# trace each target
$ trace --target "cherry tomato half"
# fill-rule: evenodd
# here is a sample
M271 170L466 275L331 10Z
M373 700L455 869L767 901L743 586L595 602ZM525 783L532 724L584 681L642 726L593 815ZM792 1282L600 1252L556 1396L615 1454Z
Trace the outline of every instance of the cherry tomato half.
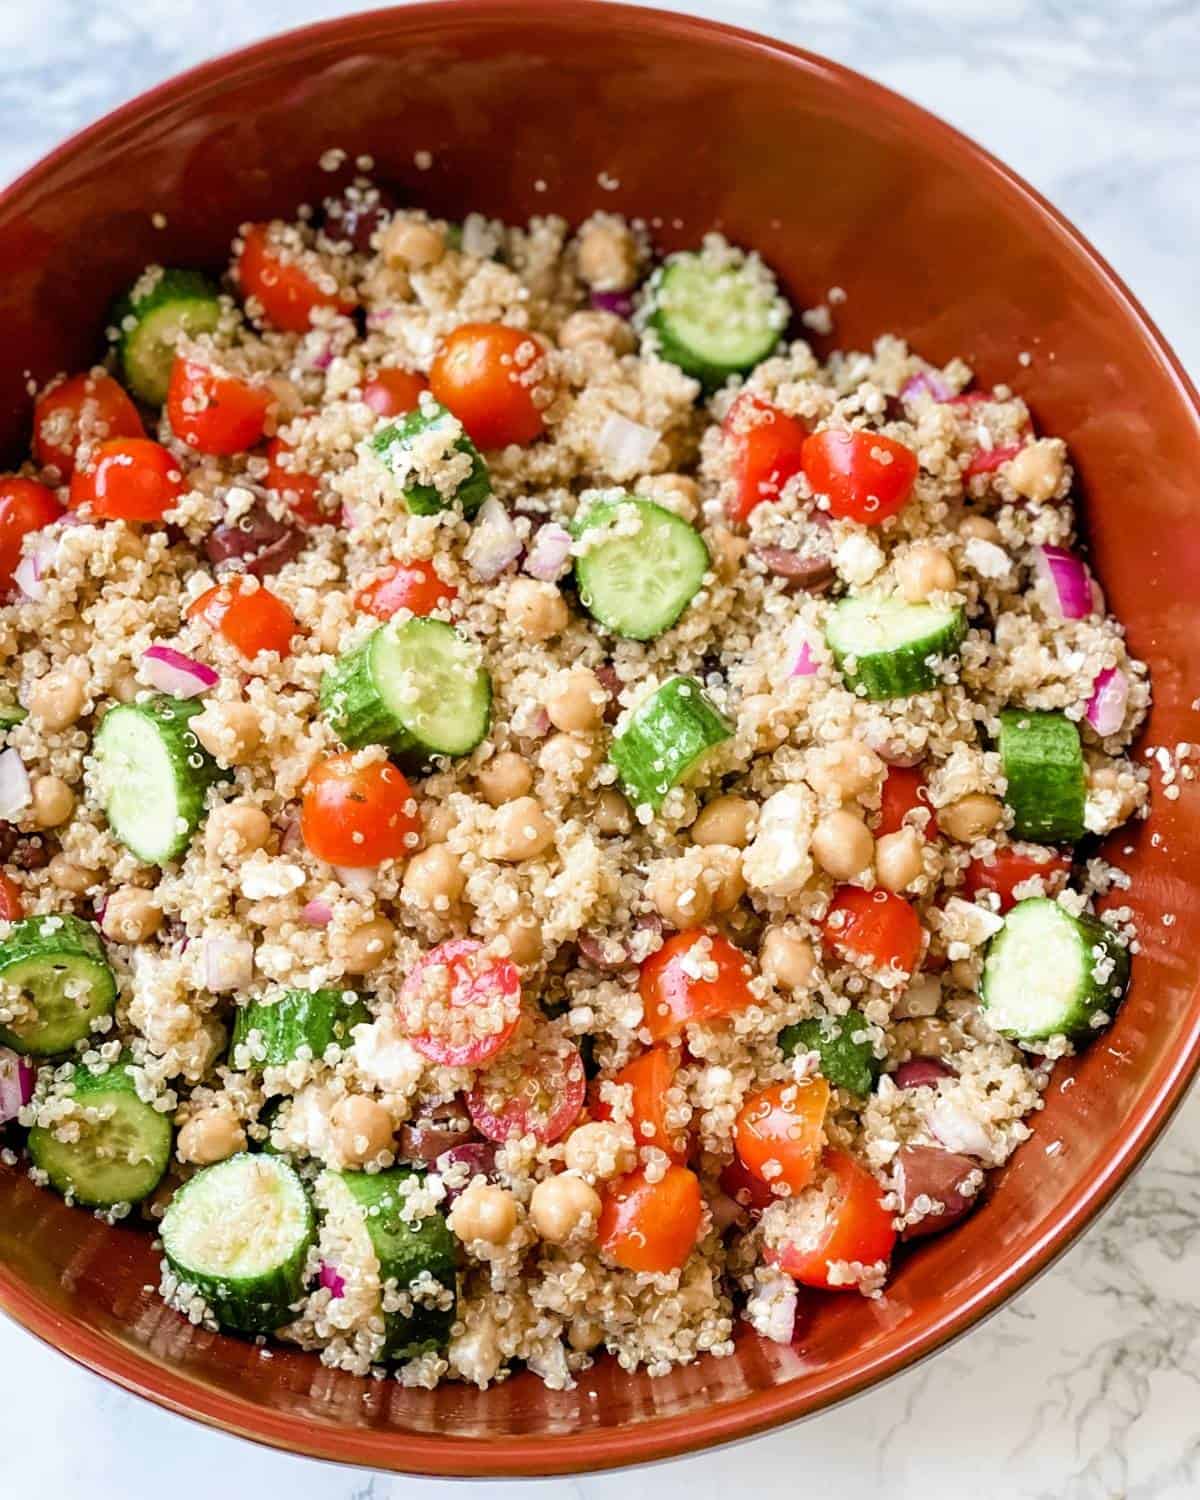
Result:
M320 482L318 478L294 466L293 448L281 438L275 436L268 445L266 457L268 466L265 482L268 489L282 499L300 522L307 526L321 525L327 518L319 502Z
M814 1232L808 1230L794 1241L767 1247L764 1258L804 1285L830 1290L855 1289L845 1283L830 1283L830 1263L858 1262L865 1266L890 1261L896 1240L891 1213L882 1206L880 1185L869 1170L846 1152L831 1149L825 1153L823 1166L835 1181L822 1226Z
M413 1046L424 1057L444 1066L476 1067L494 1057L508 1044L521 1019L520 973L511 961L486 954L481 943L471 938L447 941L424 955L411 970L398 997L398 1011Z
M450 604L457 596L457 590L442 580L432 564L424 560L415 560L407 563L394 562L386 566L379 576L359 590L355 601L358 607L382 620L390 620L401 608L421 617L429 615L434 609Z
M184 489L183 475L177 459L161 444L144 438L108 439L94 449L85 468L76 468L70 483L70 504L72 511L87 507L96 518L141 522L160 521L175 504Z
M430 374L431 393L460 420L474 443L482 449L500 448L510 444L528 445L544 431L542 409L534 395L545 375L545 353L533 334L501 324L469 323L455 328L439 346Z
M301 835L306 846L315 857L336 865L355 868L375 866L389 859L403 858L414 846L422 824L411 789L404 775L390 762L379 760L357 765L358 752L343 752L318 762L310 771L303 788L301 810Z
M37 482L16 476L0 478L0 591L11 587L14 573L21 560L24 537L51 524L64 513L50 488Z
M999 894L1001 913L1007 912L1017 901L1014 887L1030 879L1041 878L1048 892L1055 893L1064 884L1072 864L1070 856L1053 849L1033 844L1021 843L997 849L990 860L972 859L965 872L964 887L967 895L971 898L983 890Z
M311 325L311 314L318 309L332 308L343 314L351 312L355 301L345 292L322 285L333 274L324 269L315 255L294 252L272 242L267 224L253 224L243 233L243 248L236 265L236 275L244 297L257 299L267 320L276 328L289 332L306 333Z
M166 410L173 433L190 447L204 454L228 455L248 451L262 439L271 397L267 390L239 377L220 373L205 364L176 356L169 381Z
M682 1267L694 1248L702 1220L702 1195L698 1177L684 1166L670 1165L661 1180L651 1182L641 1169L613 1181L605 1192L597 1230L600 1249L615 1264L631 1271L661 1273Z
M969 479L977 475L997 470L1020 452L1024 442L987 448L975 447L963 472L964 479ZM987 392L966 392L951 398L946 404L971 409L978 406L992 403L997 399ZM1026 424L1022 435L1027 438L1032 436L1032 427Z
M564 1037L545 1032L528 1047L512 1047L478 1078L465 1100L475 1128L488 1139L499 1143L531 1133L541 1144L551 1144L566 1134L581 1114L586 1094L586 1073L578 1047Z
M395 367L384 367L363 384L362 399L377 415L388 418L406 414L417 407L421 393L430 387L424 376Z
M826 429L805 439L803 451L803 470L815 492L830 497L830 514L836 519L848 519L868 525L879 524L897 514L908 500L918 473L918 461L911 449L881 434L859 430Z
M44 467L55 467L65 480L73 473L80 443L92 444L107 438L144 436L143 423L131 399L117 382L108 374L89 372L67 379L43 394L34 405L32 451L37 462Z
M889 766L882 786L881 803L878 821L874 831L877 838L899 831L905 824L907 814L921 807L932 813L927 793L924 775L918 767ZM937 832L936 820L931 816L921 829L926 838Z
M0 872L0 921L11 922L19 920L24 914L24 898L21 890L7 874Z
M644 1025L656 1042L679 1034L688 1022L716 1020L750 1006L754 998L748 985L752 974L744 954L723 936L695 929L671 936L659 950L642 963L639 976L639 992L643 1001Z
M674 1084L679 1064L679 1055L669 1047L659 1045L651 1048L634 1059L613 1076L611 1082L630 1086L633 1095L630 1121L637 1146L655 1146L673 1159L682 1160L686 1154L686 1142L679 1132L672 1133L667 1124L668 1093ZM605 1101L599 1099L593 1111L597 1119L611 1119L613 1110Z
M830 1096L830 1087L824 1078L817 1075L808 1078L775 1083L747 1098L734 1125L734 1144L737 1156L749 1172L770 1187L782 1184L794 1195L808 1185L816 1171L824 1141L824 1122Z
M873 970L888 969L909 974L914 972L919 962L922 944L922 928L915 909L901 897L882 889L867 891L859 887L843 886L837 892L823 922L823 937L827 946L842 959L856 961Z
M803 446L808 434L807 426L759 397L745 393L733 402L721 428L731 448L731 469L735 489L727 507L729 518L735 522L745 521L759 503L776 500L787 481L801 471Z
M243 580L239 578L227 581L207 591L193 602L187 610L189 618L200 618L217 631L245 657L251 660L262 652L274 652L283 657L289 654L291 642L297 627L293 613L284 602L264 587L248 588Z

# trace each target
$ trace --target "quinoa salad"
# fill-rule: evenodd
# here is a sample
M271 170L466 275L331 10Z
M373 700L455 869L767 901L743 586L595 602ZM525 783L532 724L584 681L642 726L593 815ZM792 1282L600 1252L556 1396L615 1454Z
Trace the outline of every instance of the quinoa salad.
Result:
M1111 1022L1128 984L1134 929L1096 840L1147 809L1148 777L1127 756L1150 690L1080 551L1068 453L1006 386L979 390L961 358L935 367L894 336L820 360L800 332L829 333L841 291L807 311L789 306L767 264L717 235L664 257L647 225L599 212L582 224L436 220L360 178L292 220L241 225L226 268L149 267L113 309L98 364L34 389L30 458L0 482L0 1154L82 1211L143 1226L161 1257L161 1295L193 1324L315 1351L327 1366L428 1387L449 1378L485 1385L526 1367L560 1390L607 1350L629 1371L731 1353L737 1320L786 1343L814 1298L888 1295L889 1275L919 1241L986 1205L988 1177L1030 1134L1055 1062Z

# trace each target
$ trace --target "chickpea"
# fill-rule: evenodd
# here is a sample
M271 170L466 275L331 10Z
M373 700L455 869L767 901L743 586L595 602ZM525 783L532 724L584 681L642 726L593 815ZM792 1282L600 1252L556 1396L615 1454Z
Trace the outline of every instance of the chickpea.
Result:
M224 766L242 765L253 759L261 744L261 727L257 710L249 704L238 702L212 702L190 721L189 727L203 746Z
M765 976L779 989L787 991L804 990L811 986L816 968L816 959L813 947L795 928L787 925L776 925L768 928L763 938L759 954L760 967Z
M949 977L957 987L972 993L976 991L980 976L980 966L977 959L956 960L949 967Z
M382 257L389 266L407 270L425 269L437 263L444 257L446 245L443 233L424 221L397 215L391 222L383 234L381 248Z
M272 830L270 820L261 809L249 802L237 801L217 806L210 812L205 828L205 842L210 855L231 859L265 848Z
M531 967L540 961L544 946L541 925L531 912L521 911L503 920L499 928L499 935L507 944L509 956L518 966L524 968Z
M460 1241L466 1244L479 1240L495 1246L503 1245L511 1238L517 1226L518 1219L516 1201L511 1192L499 1186L475 1183L466 1188L455 1201L448 1217L449 1226Z
M587 1353L599 1346L604 1340L604 1327L598 1320L581 1314L574 1317L568 1327L568 1342L573 1350L580 1353Z
M576 1127L567 1138L564 1148L564 1160L567 1168L583 1177L595 1180L606 1180L632 1170L636 1163L636 1152L631 1144L628 1132L612 1122L596 1120L588 1122Z
M105 936L114 940L132 944L146 941L160 929L164 915L150 892L134 886L124 886L117 889L107 900L101 925Z
M811 845L813 853L824 870L836 879L846 880L862 874L871 865L874 854L874 841L864 822L851 812L841 809L827 815L816 824L812 834Z
M346 972L353 975L360 975L372 971L391 956L395 947L395 927L389 919L380 914L345 933L335 945L338 956Z
M50 860L47 869L51 882L59 889L74 895L81 895L88 891L97 881L99 877L97 871L83 865L67 854L59 853Z
M424 844L428 847L445 842L457 824L458 819L449 803L425 803L421 808L422 830Z
M756 805L748 799L732 795L722 795L707 803L691 826L690 835L693 843L704 846L717 844L743 848L750 842L756 813Z
M710 918L713 908L713 895L706 883L700 878L700 867L682 859L660 861L652 866L645 887L646 896L665 921L679 931L701 925Z
M45 731L60 731L75 723L83 713L86 696L84 684L78 676L67 670L56 670L48 674L33 685L29 692L27 706L32 716Z
M618 354L631 353L637 343L630 323L613 313L601 310L582 310L573 313L564 320L558 335L559 347L565 350L575 350L593 342L609 348Z
M646 477L637 486L639 492L690 522L694 521L699 514L700 502L700 487L693 478L677 473L665 473Z
M596 742L574 733L561 732L550 737L543 746L538 757L539 768L551 781L569 789L593 770L599 761L600 749Z
M485 854L490 858L514 863L538 856L546 851L554 842L554 827L537 800L525 795L497 810L491 833L484 846Z
M1100 764L1089 764L1086 771L1088 792L1106 798L1112 797L1116 803L1115 822L1126 822L1137 808L1137 783L1128 769L1123 774L1116 764L1109 762Z
M953 591L958 585L957 571L949 555L941 548L924 544L919 544L909 549L895 564L900 595L909 603L923 602L933 593Z
M58 827L67 822L75 808L75 797L71 789L65 781L55 775L45 775L37 778L32 785L32 801L30 816L37 827L45 829Z
M878 883L887 890L897 893L905 889L923 873L922 839L915 829L905 827L885 836L877 841L875 849L876 872Z
M971 843L995 829L1003 821L1004 805L993 796L973 792L960 798L946 807L937 810L937 820L940 831L958 842Z
M740 851L731 846L709 846L712 857L706 867L707 871L716 870L720 879L712 891L713 912L722 913L730 911L739 903L746 892L747 886L742 872Z
M1054 439L1039 439L1024 447L1005 465L1003 471L1015 491L1025 498L1036 503L1043 503L1055 497L1059 492L1065 472L1065 464L1061 441Z
M525 758L517 752L501 751L476 773L476 782L485 800L494 808L528 793L532 784L532 772Z
M602 291L624 291L633 286L637 278L638 257L636 240L629 228L617 220L604 218L590 221L581 227L578 242L578 262L580 277L592 289Z
M443 843L434 845L413 855L406 868L402 884L403 894L416 905L434 911L446 912L461 896L465 887L465 877L458 857Z
M627 800L614 788L605 788L599 794L593 814L592 820L598 832L606 835L623 834L629 832L632 826L632 815Z
M601 1201L597 1192L580 1177L564 1173L544 1180L535 1187L530 1201L529 1212L532 1225L544 1241L553 1244L563 1244L577 1235L594 1228L601 1212Z
M986 517L972 514L965 517L959 524L958 534L966 540L984 540L998 545L1001 541L1001 533L997 525Z
M513 581L509 588L505 605L505 615L509 623L530 640L544 642L565 630L569 617L568 607L555 584L520 578Z
M180 1127L176 1141L176 1153L180 1161L201 1166L213 1165L247 1148L247 1140L244 1128L230 1109L218 1106L199 1111Z
M109 691L112 698L121 703L133 702L140 687L132 664L123 662L117 664L113 670Z
M586 668L575 668L561 674L545 700L546 711L554 727L565 732L587 733L597 728L602 721L608 698L606 691L594 673Z
M334 1105L330 1115L330 1137L335 1150L342 1163L362 1165L393 1149L394 1127L390 1114L379 1102L366 1096L351 1094L341 1099Z
M874 751L861 741L847 738L815 749L809 755L806 773L807 781L819 795L830 800L850 800L873 788L884 772L884 763Z

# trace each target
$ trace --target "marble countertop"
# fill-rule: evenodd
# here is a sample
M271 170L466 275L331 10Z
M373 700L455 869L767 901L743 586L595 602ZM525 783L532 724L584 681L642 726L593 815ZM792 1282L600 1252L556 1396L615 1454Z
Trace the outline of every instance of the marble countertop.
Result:
M995 1318L919 1369L835 1412L733 1449L629 1474L542 1482L532 1488L546 1500L713 1500L736 1487L767 1500L803 1493L853 1500L1046 1500L1185 1500L1200 1494L1200 1298L1191 1250L1200 1227L1200 1094L1193 1095L1147 1164L1107 1213L1050 1273ZM1193 124L1200 102L1200 0L1091 0L1087 5L1015 0L692 0L673 6L777 35L847 63L912 97L978 139L1028 178L1075 221L1131 284L1193 372L1200 375L1200 280L1194 272L1200 236L1200 165ZM283 1456L189 1424L104 1384L6 1323L0 1325L0 1492L27 1500L210 1500L214 1491L249 1496L284 1493L292 1500L443 1500L462 1486L377 1475ZM0 70L0 180L7 181L71 131L180 68L275 31L358 8L330 0L6 0ZM487 1484L488 1500L510 1500L531 1486Z

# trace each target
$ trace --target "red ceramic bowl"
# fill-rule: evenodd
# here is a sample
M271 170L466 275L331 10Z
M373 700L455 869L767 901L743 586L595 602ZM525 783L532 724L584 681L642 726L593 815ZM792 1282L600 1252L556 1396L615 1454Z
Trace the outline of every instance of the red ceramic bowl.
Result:
M472 208L513 220L553 209L577 220L599 207L644 216L665 248L689 245L713 225L762 251L799 307L841 285L837 340L859 346L892 329L936 361L963 352L985 383L1006 380L1030 402L1040 428L1068 439L1085 496L1092 544L1110 602L1153 672L1157 701L1146 745L1200 738L1192 702L1200 692L1200 423L1196 393L1137 303L1088 245L1029 188L971 143L902 99L836 66L758 37L676 15L559 0L552 7L476 1L359 15L284 36L196 70L138 99L59 149L0 198L0 440L15 461L29 438L28 379L86 363L98 352L108 302L148 261L219 266L235 225L319 200L332 181L316 164L330 146L367 154L403 197L450 217ZM26 1327L77 1360L171 1409L293 1451L415 1473L491 1476L572 1472L660 1458L764 1430L855 1394L943 1344L1004 1301L1063 1250L1116 1190L1162 1128L1196 1067L1200 1037L1200 951L1191 936L1200 913L1200 785L1173 802L1158 797L1149 826L1116 839L1142 936L1133 989L1113 1028L1055 1079L1032 1141L1001 1175L985 1206L960 1229L914 1250L879 1303L847 1295L824 1298L792 1348L740 1334L736 1353L653 1380L603 1361L570 1392L552 1393L527 1374L484 1392L451 1384L429 1393L327 1371L310 1355L255 1347L193 1329L152 1295L157 1260L146 1235L97 1223L9 1170L0 1171L0 1303Z

